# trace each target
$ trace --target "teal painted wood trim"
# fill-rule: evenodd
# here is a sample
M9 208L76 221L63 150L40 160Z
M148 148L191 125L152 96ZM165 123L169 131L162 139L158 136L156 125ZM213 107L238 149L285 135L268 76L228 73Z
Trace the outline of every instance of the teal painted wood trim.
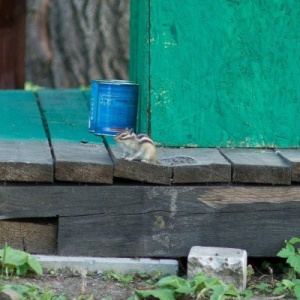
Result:
M40 90L38 93L38 97L46 120L50 135L52 141L65 141L74 142L97 143L102 144L102 138L93 134L88 131L88 106L86 98L81 90Z
M131 0L130 20L130 65L129 69L130 75L130 80L131 80L139 84L139 101L137 119L137 131L146 133L151 131L150 114L150 88L149 65L149 49L150 45L149 30L149 0Z
M292 0L282 1L267 0L263 1L188 0L183 3L179 0L150 0L148 30L139 36L149 37L150 45L149 65L145 67L144 73L149 73L150 120L141 114L141 129L151 129L151 135L154 140L166 146L227 147L300 147L300 87L299 83L300 73L299 63L300 53L299 19L300 11L300 2ZM145 81L140 71L137 79ZM137 43L142 47L144 43Z
M86 91L82 91L85 101L88 106L89 109L90 106L90 101L91 91L89 90L84 90Z
M47 137L44 128L40 112L34 94L28 91L14 90L2 90L0 93L0 101L1 105L0 112L0 141L9 140L31 140L35 141L38 140L47 142Z

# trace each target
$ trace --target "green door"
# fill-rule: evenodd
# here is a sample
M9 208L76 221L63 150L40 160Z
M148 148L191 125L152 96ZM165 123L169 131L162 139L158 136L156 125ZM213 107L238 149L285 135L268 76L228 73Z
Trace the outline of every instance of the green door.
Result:
M166 146L224 147L298 147L300 143L300 21L300 0L185 0L131 0L131 78L140 84L139 132L149 132L155 141Z

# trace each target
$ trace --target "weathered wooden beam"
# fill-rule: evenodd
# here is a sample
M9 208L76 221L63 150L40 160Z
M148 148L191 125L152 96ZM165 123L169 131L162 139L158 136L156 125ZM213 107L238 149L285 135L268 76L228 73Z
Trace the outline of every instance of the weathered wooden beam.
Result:
M179 163L173 163L173 172L172 183L178 183L182 184L187 183L211 183L222 182L226 183L231 182L231 165L220 153L218 149L202 148L161 148L164 156L160 158L167 158L178 157L183 156L182 160L184 161L184 157L192 158L196 161L193 163Z
M100 183L113 184L113 164L104 145L99 144L77 143L72 143L61 141L53 141L52 145L55 152L55 180L60 181L78 182L87 183Z
M252 183L289 185L291 184L291 165L286 162L273 151L272 150L239 148L235 149L223 148L220 152L232 163L232 182L245 183Z
M279 186L275 187L265 186L171 186L54 186L0 186L0 219L59 216L59 227L58 246L59 254L66 255L133 256L172 257L186 256L190 248L195 245L245 248L250 256L275 256L282 246L285 239L300 235L300 186Z
M44 141L28 141L24 142L20 141L0 141L0 180L8 181L31 182L53 182L53 163L48 142Z
M292 165L292 181L295 182L300 182L300 150L298 149L279 149L278 152L279 155L288 162Z

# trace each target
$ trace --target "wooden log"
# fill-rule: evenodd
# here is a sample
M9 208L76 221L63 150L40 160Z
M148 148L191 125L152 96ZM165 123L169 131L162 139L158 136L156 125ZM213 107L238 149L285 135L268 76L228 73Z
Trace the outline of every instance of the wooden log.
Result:
M279 186L275 187L261 186L106 186L33 186L29 187L3 186L0 190L0 219L59 216L58 252L62 255L77 255L116 256L120 257L131 256L173 257L186 256L193 245L233 247L247 249L249 256L275 256L283 245L285 239L300 235L300 186Z
M221 153L232 163L232 182L247 183L276 184L287 185L291 185L291 166L281 158L272 150L254 149L250 149L241 148L237 149L221 149Z
M295 182L300 182L300 150L298 149L280 149L279 151L278 149L278 154L289 163L292 165L292 181Z
M103 143L102 138L93 134L88 132L88 105L87 100L84 95L80 90L43 90L38 93L40 103L44 113L51 138L51 142L55 159L55 179L58 181L68 181L90 183L101 183L112 184L113 180L113 164L107 151Z
M36 100L33 93L24 91L0 91L1 106L0 111L1 115L0 122L1 131L0 136L0 180L9 181L40 182L53 182L53 161L50 149L40 113Z
M234 247L247 250L249 256L275 256L283 246L285 240L300 233L298 228L293 227L295 223L299 227L299 208L290 212L282 211L279 204L278 210L272 209L268 214L264 211L243 213L245 212L203 214L179 212L172 214L163 211L159 212L151 212L141 215L127 215L76 217L60 218L58 245L58 254L63 255L81 255L123 257L186 257L191 247L196 246Z

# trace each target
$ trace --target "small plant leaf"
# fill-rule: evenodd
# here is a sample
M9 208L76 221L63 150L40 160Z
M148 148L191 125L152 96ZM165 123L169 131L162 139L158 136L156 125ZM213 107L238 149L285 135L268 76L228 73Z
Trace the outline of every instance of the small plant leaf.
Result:
M300 300L300 285L296 285L294 289L293 290L295 297L296 295L297 300Z
M287 260L287 261L291 266L292 267L293 267L296 272L300 273L300 255L292 255L294 256L290 256Z
M161 287L172 287L176 289L180 288L181 287L190 287L190 283L186 280L177 276L168 276L159 280L155 285Z
M194 289L193 288L189 286L184 286L186 287L181 287L177 289L174 291L177 296L177 294L180 295L185 295L187 296L193 293L194 291Z
M15 267L20 266L26 263L27 261L28 254L22 251L18 250L16 250L8 246L6 246L5 249L5 257L3 263L4 266L11 266Z
M213 293L210 298L210 300L218 300L222 299L223 295L224 296L226 289L226 287L221 285L219 285L215 287L214 286Z
M256 284L256 289L257 289L263 292L270 293L271 291L269 284L265 283L261 283L257 285Z
M287 242L289 243L295 245L293 244L300 243L300 238L292 237L294 238L292 238Z
M126 299L129 300L140 300L141 299L138 295L134 294L136 295L133 295ZM105 298L104 298L100 300L105 300Z
M16 274L19 276L25 275L28 271L28 264L24 264L20 266L17 266L16 269Z
M278 257L287 258L288 258L293 255L295 255L295 249L292 244L287 244L286 247L279 251L277 254Z
M276 283L276 287L273 291L273 295L278 295L286 293L287 288L282 282L278 282Z
M283 282L282 283L288 288L293 288L294 287L294 283L292 281L285 279L281 281Z
M174 291L169 289L163 288L159 289L153 290L136 290L137 295L141 296L142 298L143 299L148 297L151 296L160 300L175 300Z
M37 260L37 259L31 256L28 256L27 262L30 267L33 271L39 275L42 275L43 273L43 272L42 268L40 264Z
M16 292L21 295L29 292L30 291L30 287L26 285L19 285L15 284L13 285L4 285L3 289L10 289Z
M249 300L253 298L253 292L254 291L247 289L245 290L240 294L244 296L244 300Z

